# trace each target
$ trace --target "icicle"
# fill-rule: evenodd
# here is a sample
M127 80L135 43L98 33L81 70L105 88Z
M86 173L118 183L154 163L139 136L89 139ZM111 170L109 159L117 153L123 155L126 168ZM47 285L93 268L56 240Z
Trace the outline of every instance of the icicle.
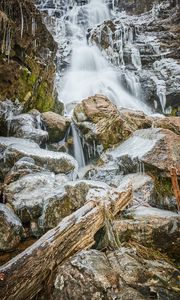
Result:
M23 11L21 2L19 3L20 7L21 19L21 39L23 36L24 26L24 22Z

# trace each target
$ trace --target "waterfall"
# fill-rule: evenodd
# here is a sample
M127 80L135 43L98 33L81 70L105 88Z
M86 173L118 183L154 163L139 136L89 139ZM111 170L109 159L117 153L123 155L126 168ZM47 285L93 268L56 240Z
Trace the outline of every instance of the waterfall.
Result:
M89 38L94 30L100 29L99 36L101 36L101 27L107 20L111 20L115 13L109 9L108 1L102 0L77 1L73 0L64 1L63 0L53 1L47 2L41 1L40 8L47 11L51 21L49 27L58 45L56 87L60 101L64 102L66 113L71 115L74 107L77 103L88 97L97 94L101 94L108 97L118 107L123 107L138 110L142 110L148 114L150 110L140 99L140 87L134 72L126 72L123 54L124 48L124 43L128 43L132 54L132 63L137 70L141 70L141 63L139 51L133 45L133 28L127 27L122 21L122 28L120 32L116 31L117 40L120 50L117 59L119 68L113 66L107 57L103 55L101 47L97 45ZM72 131L74 143L74 154L80 165L84 165L83 149L81 145L81 140L75 127L72 125ZM128 92L121 84L123 73L127 83ZM109 29L108 37L112 40L112 34ZM46 23L48 24L49 20L47 16Z
M80 136L79 135L78 130L73 122L71 125L72 135L74 143L73 142L74 150L74 156L78 163L79 167L84 167L85 165L85 160L83 152L83 148L81 142Z

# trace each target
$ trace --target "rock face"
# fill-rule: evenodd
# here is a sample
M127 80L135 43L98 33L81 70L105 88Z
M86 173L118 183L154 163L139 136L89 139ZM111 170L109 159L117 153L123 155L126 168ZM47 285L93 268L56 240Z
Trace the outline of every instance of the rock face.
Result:
M126 110L121 110L120 113L114 104L105 97L100 95L96 95L96 96L86 99L76 106L74 110L74 120L76 124L82 133L86 142L92 144L95 142L100 145L105 149L109 148L128 138L129 135L134 131L139 128L147 128L151 126L151 121L148 120L143 113L139 112L134 112Z
M70 124L70 120L68 118L64 117L52 112L46 112L42 114L42 117L45 127L49 134L49 140L51 143L55 143L61 141L65 136L67 132L67 130Z
M0 29L0 46L1 50L0 59L0 100L3 100L7 98L15 100L17 98L22 102L24 102L26 110L32 108L36 108L43 112L54 108L55 104L55 100L52 94L55 69L53 61L56 53L56 44L51 35L44 24L43 24L41 15L34 5L33 1L11 0L7 1L3 0L0 3L0 22L2 25Z
M23 238L24 231L23 227L19 218L15 215L13 211L5 205L0 203L0 229L1 227L0 234L0 251L9 251L14 250L21 240L22 236Z
M136 299L141 300L149 299L153 296L161 299L165 296L173 300L177 299L178 292L176 291L177 283L177 271L172 265L161 260L154 260L149 253L149 257L144 258L136 248L123 247L115 252L107 252L106 254L95 250L83 251L73 257L61 266L58 267L51 286L51 295L54 300L69 299L76 300L85 299L89 300L110 299ZM166 278L170 276L171 280L167 283ZM156 280L152 280L152 278L156 278Z

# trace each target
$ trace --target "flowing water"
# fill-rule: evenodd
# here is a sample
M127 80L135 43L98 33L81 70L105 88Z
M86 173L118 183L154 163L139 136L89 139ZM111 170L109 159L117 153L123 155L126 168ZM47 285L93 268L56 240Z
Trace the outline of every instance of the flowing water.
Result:
M102 0L76 1L70 0L65 1L61 0L54 0L52 1L41 1L39 8L48 12L48 16L46 19L46 23L51 30L58 44L57 63L56 87L60 101L64 102L66 113L71 114L75 104L88 97L97 94L101 94L106 96L115 104L119 107L131 108L137 110L142 110L147 113L151 110L140 100L140 87L137 78L133 72L122 73L125 67L123 57L123 42L127 42L131 50L131 56L133 64L138 71L141 67L141 61L139 53L136 48L132 45L133 37L132 29L128 33L128 29L123 25L123 30L117 34L120 39L120 60L121 68L114 67L102 53L99 47L90 40L91 32L106 21L112 19L117 12L109 9L108 1ZM74 124L71 131L74 139L74 154L81 167L84 165L84 160L81 142ZM122 75L125 78L129 92L125 90L121 83ZM115 3L114 1L110 7L115 8Z

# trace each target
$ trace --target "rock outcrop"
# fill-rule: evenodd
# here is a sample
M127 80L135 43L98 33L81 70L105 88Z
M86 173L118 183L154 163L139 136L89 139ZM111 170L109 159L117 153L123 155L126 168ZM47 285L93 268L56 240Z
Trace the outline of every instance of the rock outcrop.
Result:
M54 60L56 51L56 44L43 22L41 14L36 8L33 1L25 0L2 0L0 3L0 46L1 50L0 57L0 101L7 99L17 99L25 104L25 110L32 108L36 108L41 111L45 111L55 109L55 98L53 95L53 91L55 68L53 60Z

